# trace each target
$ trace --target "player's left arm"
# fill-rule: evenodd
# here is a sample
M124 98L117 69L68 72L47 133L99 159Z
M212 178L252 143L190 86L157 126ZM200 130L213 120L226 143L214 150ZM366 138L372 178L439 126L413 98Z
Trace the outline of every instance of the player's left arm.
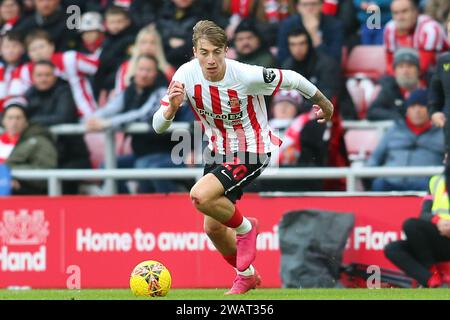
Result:
M249 94L274 95L281 89L292 90L297 90L307 99L311 101L316 109L316 114L320 123L329 121L332 117L334 108L332 104L316 86L300 74L292 70L270 69L258 66L252 66L243 64L239 64L242 69L241 76L244 83L249 83Z
M292 90L294 89L299 91L302 95L313 103L313 108L315 108L316 114L318 118L318 122L324 123L330 120L333 114L334 110L333 104L331 102L316 86L307 79L300 74L296 72L289 70L278 70L280 77L278 87L282 89Z
M330 100L326 98L320 90L317 90L313 97L312 96L309 100L313 103L313 108L316 108L316 116L318 117L318 121L319 123L323 123L331 120L334 111L334 107Z

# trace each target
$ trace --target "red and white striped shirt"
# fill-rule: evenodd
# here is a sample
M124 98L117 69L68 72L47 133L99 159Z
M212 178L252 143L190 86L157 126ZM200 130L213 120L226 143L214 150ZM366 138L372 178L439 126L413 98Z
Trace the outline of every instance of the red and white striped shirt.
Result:
M268 124L267 111L264 95L273 95L280 89L298 89L308 100L316 93L317 89L314 85L298 73L289 70L267 69L259 66L249 65L225 58L226 68L225 76L222 80L215 82L208 81L203 75L200 64L196 58L180 67L174 75L173 80L184 83L186 96L195 114L202 124L209 139L209 148L221 154L225 154L243 151L255 153L266 153L274 151L281 144L281 140L275 136ZM163 110L170 104L167 95L161 101L161 108L154 117L163 117ZM154 119L154 127L157 132L163 131L158 126L159 121Z
M20 135L17 135L12 137L6 132L4 132L4 133L0 135L0 164L4 164L12 152L20 137Z
M92 88L88 80L86 79L86 75L90 75L95 74L98 68L98 60L92 57L87 56L75 51L67 51L53 54L51 61L56 67L57 76L67 81L70 85L72 93L80 115L87 116L93 113L97 108L97 104L95 100ZM8 91L8 96L12 96L23 95L27 89L33 85L32 80L32 73L33 63L29 62L14 71L10 87Z
M410 34L403 36L398 35L396 29L396 25L394 20L389 21L385 26L384 35L384 41L387 57L388 73L393 74L393 55L396 50L401 47L407 47L414 48L419 51L421 71L425 71L436 63L436 54L450 49L450 43L448 43L445 32L441 25L430 17L426 15L419 15L415 28Z

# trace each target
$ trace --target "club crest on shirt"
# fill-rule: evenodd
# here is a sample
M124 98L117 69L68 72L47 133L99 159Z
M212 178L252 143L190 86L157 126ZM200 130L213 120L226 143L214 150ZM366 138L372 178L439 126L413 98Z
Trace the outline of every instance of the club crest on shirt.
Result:
M240 107L242 104L242 100L239 99L235 97L232 97L227 103L231 108L236 107Z
M276 77L275 72L273 70L269 70L265 68L263 68L263 75L264 81L265 83L269 83L273 82Z

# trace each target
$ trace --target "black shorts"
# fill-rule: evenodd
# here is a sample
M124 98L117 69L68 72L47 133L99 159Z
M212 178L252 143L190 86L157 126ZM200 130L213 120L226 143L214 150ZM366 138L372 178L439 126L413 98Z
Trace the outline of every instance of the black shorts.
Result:
M266 154L261 154L242 152L226 156L212 153L205 159L206 162L204 170L204 175L211 173L218 178L225 190L224 194L228 199L234 203L242 197L243 193L242 188L246 186L259 176L261 173L270 162L270 153Z

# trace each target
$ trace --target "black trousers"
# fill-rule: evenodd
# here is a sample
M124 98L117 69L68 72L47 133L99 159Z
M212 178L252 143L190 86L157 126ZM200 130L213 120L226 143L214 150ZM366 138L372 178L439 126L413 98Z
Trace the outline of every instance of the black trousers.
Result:
M445 122L444 129L445 149L445 151L447 155L446 160L444 164L445 168L444 173L446 186L447 190L450 190L450 119L449 119ZM450 196L449 198L449 208L450 206Z
M432 274L429 270L432 265L439 262L450 261L450 238L441 235L435 225L429 221L413 218L404 221L403 230L406 234L407 240L403 240L392 242L385 247L384 252L386 257L394 264L408 275L416 280L422 285L426 287L428 281Z

